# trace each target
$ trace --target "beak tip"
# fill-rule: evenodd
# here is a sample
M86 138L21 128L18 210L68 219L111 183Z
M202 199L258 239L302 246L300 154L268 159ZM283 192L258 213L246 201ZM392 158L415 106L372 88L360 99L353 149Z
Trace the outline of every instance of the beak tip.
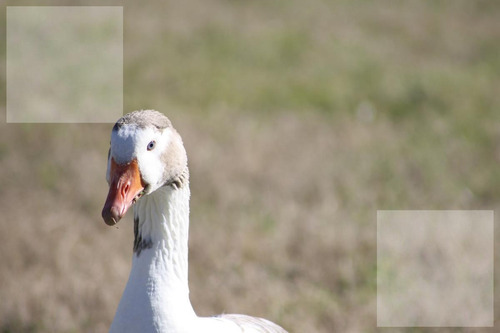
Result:
M113 206L114 207L109 208L105 206L103 209L102 213L102 217L105 223L109 226L114 226L121 218L118 208Z

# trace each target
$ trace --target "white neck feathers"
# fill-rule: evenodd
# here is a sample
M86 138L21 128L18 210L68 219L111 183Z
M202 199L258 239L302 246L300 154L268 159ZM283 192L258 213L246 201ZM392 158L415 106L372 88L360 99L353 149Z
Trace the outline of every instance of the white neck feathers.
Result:
M134 208L134 253L131 273L114 319L110 332L171 332L178 332L185 331L187 323L195 323L197 318L189 299L188 276L188 240L189 218L189 185L187 181L181 187L165 186L139 200Z
M138 260L144 251L149 249L160 250L167 256L164 259L170 263L169 267L178 271L174 272L181 278L187 281L188 255L189 210L189 201L190 195L189 184L186 182L182 187L176 188L173 186L165 186L146 196L137 202L134 208L134 260Z

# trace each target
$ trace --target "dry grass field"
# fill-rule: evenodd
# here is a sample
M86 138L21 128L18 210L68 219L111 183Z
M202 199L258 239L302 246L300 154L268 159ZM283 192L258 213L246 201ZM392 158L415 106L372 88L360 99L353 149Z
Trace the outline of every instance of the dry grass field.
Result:
M149 108L165 112L182 136L188 153L191 176L190 282L192 304L199 315L242 313L269 318L293 332L393 332L406 330L376 328L376 211L384 209L500 209L500 2L483 0L426 1L300 0L250 1L196 0L189 1L105 2L124 6L124 111ZM106 226L99 215L108 190L104 179L111 124L6 124L3 119L0 126L0 332L105 332L109 327L128 276L131 262L133 233L130 213L116 228ZM449 328L438 332L491 332L495 329ZM1 65L0 97L5 100L5 67ZM70 2L83 5L103 3L91 0ZM5 120L5 101L0 106ZM0 43L2 58L6 44ZM495 315L497 330L500 312ZM64 1L49 1L56 6ZM428 331L417 327L412 332Z

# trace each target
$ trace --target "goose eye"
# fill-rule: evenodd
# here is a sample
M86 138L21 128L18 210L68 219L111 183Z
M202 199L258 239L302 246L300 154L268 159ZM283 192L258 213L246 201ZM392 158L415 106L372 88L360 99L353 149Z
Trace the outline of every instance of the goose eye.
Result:
M156 143L154 140L150 142L149 143L147 146L147 150L150 151L154 149L156 144Z

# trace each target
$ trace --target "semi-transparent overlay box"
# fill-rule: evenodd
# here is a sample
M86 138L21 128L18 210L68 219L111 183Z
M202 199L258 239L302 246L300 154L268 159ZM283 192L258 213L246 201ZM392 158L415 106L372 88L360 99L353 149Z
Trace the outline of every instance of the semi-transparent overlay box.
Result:
M70 123L89 122L113 122L123 114L123 6L7 6L6 56L7 60L7 122L23 123L56 122Z
M377 327L492 327L494 318L494 283L493 279L494 265L494 211L377 211Z

